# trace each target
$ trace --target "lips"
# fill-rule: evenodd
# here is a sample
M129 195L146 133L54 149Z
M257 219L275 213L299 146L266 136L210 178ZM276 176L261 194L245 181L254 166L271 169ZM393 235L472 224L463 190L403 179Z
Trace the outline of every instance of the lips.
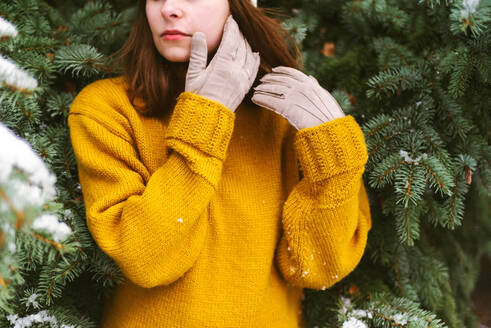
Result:
M189 36L189 34L187 34L181 31L177 30L167 30L163 32L161 36L164 37L162 36L171 35L178 35Z

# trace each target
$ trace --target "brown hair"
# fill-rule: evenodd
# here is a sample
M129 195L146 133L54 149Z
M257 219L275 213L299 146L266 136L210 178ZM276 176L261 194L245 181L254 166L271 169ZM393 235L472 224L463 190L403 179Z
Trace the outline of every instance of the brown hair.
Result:
M148 23L145 10L146 0L138 0L138 7L136 19L132 26L130 33L122 47L113 56L117 56L115 60L121 67L127 86L127 93L131 102L137 111L146 116L161 116L172 112L179 94L184 91L188 62L171 62L165 59L156 49ZM277 66L286 66L296 68L303 67L303 60L299 49L294 39L281 25L277 19L268 17L268 15L286 16L273 8L255 8L249 0L228 0L231 14L254 52L259 52L261 59L260 67L253 86L257 85L260 78ZM244 101L251 103L250 99L254 91L251 87L249 94L245 96Z

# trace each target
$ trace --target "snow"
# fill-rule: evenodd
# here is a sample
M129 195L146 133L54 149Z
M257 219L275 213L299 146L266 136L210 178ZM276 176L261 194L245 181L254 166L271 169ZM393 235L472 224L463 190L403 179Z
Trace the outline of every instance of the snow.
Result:
M480 0L463 0L462 3L464 9L461 10L461 16L462 18L466 18L471 14L473 14L476 10L476 9L479 4Z
M403 326L407 324L407 315L405 314L395 314L392 319L393 319L396 324Z
M367 318L372 319L372 314L370 311L359 309L351 309L352 307L351 299L347 297L340 295L340 299L342 303L342 306L339 312L343 314L348 314L349 320L344 322L342 326L344 328L365 328L368 326L362 321L358 318Z
M47 311L43 310L35 314L32 314L25 317L21 318L16 314L11 315L7 316L7 320L9 320L10 324L13 325L12 328L25 328L30 327L34 324L39 323L48 323L51 327L70 328L76 328L72 325L67 325L63 324L59 325L56 318L53 316L48 315Z
M341 295L340 298L343 304L342 308L341 309L341 313L346 314L348 310L351 306L351 301L350 299L345 297Z
M408 152L401 149L399 152L400 156L404 158L405 162L412 164L419 164L419 162L421 159L425 159L427 158L427 154L423 154L415 159L413 159L410 157Z
M67 224L63 222L59 222L56 216L49 214L43 214L43 215L35 219L31 227L35 230L43 230L52 234L54 241L59 242L65 240L71 233L71 229Z
M9 22L4 19L0 16L0 36L9 36L13 37L17 36L17 32L18 34L16 27Z
M371 319L372 317L372 313L361 309L356 309L352 311L352 315L356 316L357 317L364 318L362 317L367 317Z
M36 306L38 305L38 301L37 303L36 300L38 296L36 293L34 293L28 298L27 303L28 305L33 304L31 305Z
M56 195L56 191L55 187L56 179L55 175L51 174L40 157L35 153L26 141L18 137L0 122L0 138L3 142L3 146L0 150L0 185L5 185L4 190L12 201L17 210L22 210L27 206L42 206ZM15 169L24 173L29 182L22 182L18 180L13 180L10 178L11 174Z
M367 325L363 322L353 317L352 316L349 320L344 322L342 326L342 328L367 328Z
M4 57L0 55L0 82L4 82L8 85L14 86L20 89L34 89L38 86L37 81L22 70L11 60Z
M8 248L10 253L15 253L16 251L16 244L14 242L10 241L8 244Z
M9 85L14 86L18 88L25 89L33 89L37 87L37 80L28 75L27 73L22 70L11 60L7 59L0 55L0 83L4 82ZM0 16L0 37L7 36L13 37L17 36L17 30L14 25L4 19Z

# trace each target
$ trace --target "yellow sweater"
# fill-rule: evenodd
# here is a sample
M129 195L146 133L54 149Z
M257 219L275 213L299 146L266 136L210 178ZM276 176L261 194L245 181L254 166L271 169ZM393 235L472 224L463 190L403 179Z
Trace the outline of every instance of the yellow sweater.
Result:
M83 89L72 104L68 120L86 211L88 228L99 247L118 264L126 279L105 304L102 327L180 327L247 327L296 328L302 326L301 303L303 288L326 289L350 273L362 258L371 222L369 205L362 177L367 157L366 145L360 127L351 115L297 132L284 118L265 108L241 104L234 113L219 103L189 92L182 93L168 121L140 116L131 105L126 95L122 77L95 81ZM298 163L305 177L299 177Z

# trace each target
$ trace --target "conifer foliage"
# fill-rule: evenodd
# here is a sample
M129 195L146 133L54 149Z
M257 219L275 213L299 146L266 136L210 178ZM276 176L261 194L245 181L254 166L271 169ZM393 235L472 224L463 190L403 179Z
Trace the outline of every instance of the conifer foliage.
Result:
M488 219L491 147L489 143L491 24L491 0L349 0L291 0L273 1L265 0L258 3L259 7L276 7L289 15L277 17L300 45L305 63L304 72L312 75L336 98L346 114L352 114L363 129L369 157L363 177L369 193L373 225L365 254L359 266L344 280L324 291L305 290L303 313L308 327L477 327L470 298L479 270L479 260L484 253L491 257L491 224ZM117 266L96 245L87 229L83 202L67 125L68 110L78 91L92 81L120 74L107 57L122 45L135 14L135 1L62 1L13 0L0 2L0 225L0 327L97 327L103 300L123 278Z
M491 255L491 225L488 218L491 149L489 145L491 37L491 2L487 0L427 1L366 0L348 1L321 0L317 1L284 1L284 9L291 17L285 22L300 39L307 72L317 78L324 87L334 95L345 112L354 116L363 129L369 155L364 176L370 198L373 227L369 235L367 249L362 262L352 274L326 292L307 291L303 306L310 326L349 327L434 327L441 324L450 327L476 327L477 319L473 313L470 295L479 271L479 260L483 254ZM426 311L434 312L442 323L427 315ZM340 297L350 301L351 306L345 306Z
M82 4L72 3L71 11L65 2L57 6L43 1L19 0L0 3L0 102L0 133L2 144L0 154L0 327L96 327L99 319L103 296L122 280L119 269L96 245L86 227L84 209L74 156L72 151L67 123L68 110L77 92L90 82L117 71L108 64L106 56L121 44L128 31L135 8L116 12L109 3L93 2Z

